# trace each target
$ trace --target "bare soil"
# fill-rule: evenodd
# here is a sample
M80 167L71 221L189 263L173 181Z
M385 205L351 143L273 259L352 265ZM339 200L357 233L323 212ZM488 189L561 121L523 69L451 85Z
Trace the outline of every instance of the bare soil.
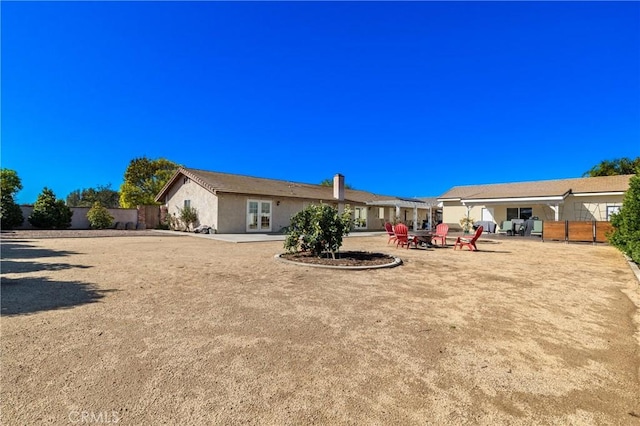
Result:
M0 422L7 425L116 423L124 425L176 424L185 425L239 424L520 425L640 425L640 380L639 283L621 254L611 246L555 243L521 239L479 239L479 253L446 248L405 250L387 244L387 237L347 237L343 251L381 253L402 257L402 267L357 271L314 268L275 261L274 255L284 251L282 242L235 244L184 235L134 231L93 233L90 238L59 238L86 234L2 233Z
M336 253L335 260L330 253L326 253L321 256L316 256L308 252L285 253L281 254L282 258L290 261L315 265L347 267L370 267L391 264L395 259L395 257L387 254L376 252L350 251Z

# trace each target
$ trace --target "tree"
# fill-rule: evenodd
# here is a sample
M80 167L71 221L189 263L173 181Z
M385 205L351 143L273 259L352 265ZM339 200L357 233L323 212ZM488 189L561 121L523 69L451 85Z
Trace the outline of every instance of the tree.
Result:
M185 231L189 231L191 226L195 224L198 220L198 216L197 211L194 207L189 206L185 206L185 207L181 209L179 207L179 218L185 226Z
M289 251L296 251L300 249L306 250L310 250L312 254L319 257L325 252L330 252L334 260L335 254L341 246L343 237L349 233L353 226L353 221L351 217L351 211L348 206L341 214L336 208L326 204L312 204L292 217L287 238L284 245L285 249Z
M119 201L120 195L118 191L111 189L111 184L104 186L97 186L99 187L72 191L66 198L66 204L70 207L92 207L97 201L103 206L107 208L115 208L119 207Z
M592 168L583 174L583 177L590 177L607 176L620 175L635 174L638 167L640 167L640 156L632 160L626 157L618 159L610 160L605 160Z
M126 208L134 208L139 205L156 205L155 197L160 191L180 166L177 164L165 159L152 160L145 157L133 159L128 166L124 176L124 181L120 188L120 206Z
M24 217L21 209L15 201L14 195L22 189L22 183L15 170L2 168L0 171L0 227L3 229L11 229L22 224L24 221Z
M56 199L54 192L46 186L38 197L36 201L32 212L28 219L31 224L36 228L49 229L66 229L70 227L73 213L69 207L61 200Z
M640 264L640 168L638 168L635 176L631 177L628 190L626 191L620 211L612 216L611 223L615 229L609 237L609 242L628 256L636 263Z
M0 189L3 195L6 194L14 195L22 189L22 185L21 180L18 175L16 171L10 169L2 168L0 171Z
M325 180L321 181L319 185L322 186L329 187L333 187L333 179L323 179ZM344 187L346 188L344 189L355 189L350 185L345 183Z
M109 212L99 201L95 201L92 207L87 214L87 218L89 222L92 229L103 229L110 228L113 222L114 218Z

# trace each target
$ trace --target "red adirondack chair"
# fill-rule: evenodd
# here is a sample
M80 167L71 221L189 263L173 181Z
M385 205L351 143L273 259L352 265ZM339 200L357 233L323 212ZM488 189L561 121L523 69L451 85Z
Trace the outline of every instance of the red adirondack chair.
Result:
M396 238L396 245L397 247L406 245L407 250L412 242L415 246L416 243L414 239L408 235L408 227L401 223L394 226L394 231Z
M479 226L476 230L475 234L472 238L458 237L456 241L454 247L454 251L459 244L461 250L466 245L470 251L477 251L476 242L478 238L479 238L483 231L483 226Z
M431 240L433 245L438 240L440 240L442 246L446 246L446 237L448 233L449 227L447 224L442 223L438 225L437 225L435 233L433 234Z
M395 235L393 227L391 223L387 222L386 224L385 222L385 229L388 234L389 237L388 244L392 242L393 241L395 242L397 239L396 235Z

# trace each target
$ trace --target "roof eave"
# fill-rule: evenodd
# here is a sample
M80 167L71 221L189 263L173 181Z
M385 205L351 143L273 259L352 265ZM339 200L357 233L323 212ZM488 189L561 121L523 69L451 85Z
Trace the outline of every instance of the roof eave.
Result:
M578 193L574 193L571 195L578 197L584 197L605 196L615 196L624 195L625 191L609 191L607 192L590 192Z
M566 196L564 195L557 196L550 196L528 197L511 197L495 198L473 199L461 199L460 201L464 204L502 204L506 203L527 202L552 202L554 201L559 202L564 200Z

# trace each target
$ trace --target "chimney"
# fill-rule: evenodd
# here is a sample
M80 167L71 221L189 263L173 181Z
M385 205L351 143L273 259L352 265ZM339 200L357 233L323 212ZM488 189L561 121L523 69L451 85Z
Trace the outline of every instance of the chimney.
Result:
M340 174L336 174L333 179L333 197L339 201L344 201L344 176Z

